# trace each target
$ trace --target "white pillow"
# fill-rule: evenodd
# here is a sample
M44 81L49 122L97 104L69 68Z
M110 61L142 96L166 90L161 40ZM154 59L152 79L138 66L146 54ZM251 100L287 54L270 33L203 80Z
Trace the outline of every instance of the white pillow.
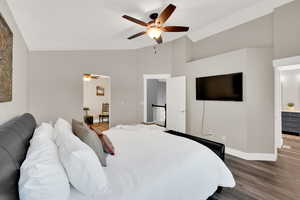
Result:
M70 193L70 187L68 179L63 167L60 162L59 159L57 147L54 142L50 138L52 135L53 129L50 124L43 123L40 127L36 129L33 137L30 142L30 146L27 153L26 158L22 164L20 171L19 188L19 192L20 200L58 200L68 200Z
M70 127L66 121L62 119L60 119L55 123L56 141L59 151L59 155L63 165L68 175L70 183L79 191L86 195L90 197L96 197L107 190L107 181L106 176L99 160L95 153L92 149L73 134Z
M72 132L72 127L70 123L65 120L61 118L59 118L54 125L55 128L56 124L59 124L61 128L69 130ZM54 139L56 143L56 139L58 133L56 132L58 131L54 130L54 137L55 139Z
M40 138L44 138L51 139L53 142L54 140L54 135L53 130L54 130L51 124L47 123L42 123L35 131L33 135L33 138L32 139Z

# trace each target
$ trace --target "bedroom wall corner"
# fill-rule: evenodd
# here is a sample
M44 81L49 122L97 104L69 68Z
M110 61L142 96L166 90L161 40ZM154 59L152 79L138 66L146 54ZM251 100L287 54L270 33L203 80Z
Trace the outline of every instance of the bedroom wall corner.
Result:
M14 35L13 42L13 72L12 76L13 81L12 85L13 89L13 96L11 102L0 103L0 124L18 115L28 112L28 88L27 84L28 74L28 61L29 51L26 44L24 39L18 27L7 3L5 0L0 0L0 12L8 24Z
M246 83L247 103L247 109L246 113L247 117L247 144L246 153L268 153L273 154L275 149L274 144L275 139L274 128L274 74L272 61L273 57L273 48L251 48L247 50L247 63L246 69L247 79Z

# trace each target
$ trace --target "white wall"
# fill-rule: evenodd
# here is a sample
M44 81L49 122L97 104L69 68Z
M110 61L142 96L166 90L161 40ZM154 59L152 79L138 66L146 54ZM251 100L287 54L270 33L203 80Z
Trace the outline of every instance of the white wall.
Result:
M89 115L93 115L94 117L94 121L100 120L99 119L99 115L102 111L102 104L105 103L109 103L110 105L110 97L111 93L110 88L110 78L102 78L102 77L98 79L92 79L89 81L83 81L83 106L86 107L90 108ZM104 96L97 96L96 93L96 86L100 86L104 88Z
M282 105L282 109L287 109L287 104L289 103L293 103L295 104L295 108L296 110L300 110L300 69L296 70L285 70L280 72L281 76L281 83Z
M186 71L181 74L187 76L187 129L189 133L207 138L207 133L215 135L208 138L220 142L224 142L226 146L240 151L251 153L274 153L274 133L273 110L274 106L272 60L272 49L244 49L200 60L185 64ZM202 134L202 123L203 101L196 101L195 78L199 77L224 74L232 73L243 72L244 76L244 102L205 101L205 115Z
M0 103L0 124L16 116L28 111L28 103L27 99L28 91L27 83L28 61L28 55L29 53L27 47L11 13L5 0L0 0L0 12L10 27L14 35L13 42L13 84L12 82L13 89L13 93L12 102Z

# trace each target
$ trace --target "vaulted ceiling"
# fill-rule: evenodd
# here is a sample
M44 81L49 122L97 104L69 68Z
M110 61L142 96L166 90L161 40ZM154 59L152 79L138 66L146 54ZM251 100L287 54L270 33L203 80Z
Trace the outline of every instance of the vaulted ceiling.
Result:
M16 0L7 0L18 25L30 50L78 50L113 49L134 49L155 44L151 39L145 36L130 41L126 39L129 35L142 31L143 27L134 24L121 18L122 14L126 14L149 22L148 15L154 12L159 12L170 3L174 4L178 7L166 24L169 25L177 25L190 26L190 33L198 31L215 22L251 6L262 2L262 0L174 0L170 1L162 0L42 0L28 0L24 1ZM173 40L187 33L167 33L163 35L165 42ZM271 1L279 1L277 0L268 0Z

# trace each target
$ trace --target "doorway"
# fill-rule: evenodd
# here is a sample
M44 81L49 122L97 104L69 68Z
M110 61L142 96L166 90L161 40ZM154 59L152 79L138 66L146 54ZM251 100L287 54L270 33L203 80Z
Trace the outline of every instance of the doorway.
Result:
M83 109L84 113L83 118L86 124L91 125L96 128L100 129L102 131L108 130L110 126L110 122L111 114L110 110L111 106L111 80L109 76L93 74L83 74Z
M275 152L277 155L278 149L291 148L287 143L292 139L293 141L295 137L290 137L290 135L300 135L300 71L300 57L293 57L291 58L287 58L274 61L275 89ZM295 140L296 141L300 140Z
M172 77L168 74L159 74L155 75L144 75L144 123L149 124L156 124L165 127L169 130L178 131L176 132L186 133L186 77L184 76Z
M144 75L144 123L149 124L155 124L161 126L166 127L166 83L170 76L169 74L157 74L153 75Z

